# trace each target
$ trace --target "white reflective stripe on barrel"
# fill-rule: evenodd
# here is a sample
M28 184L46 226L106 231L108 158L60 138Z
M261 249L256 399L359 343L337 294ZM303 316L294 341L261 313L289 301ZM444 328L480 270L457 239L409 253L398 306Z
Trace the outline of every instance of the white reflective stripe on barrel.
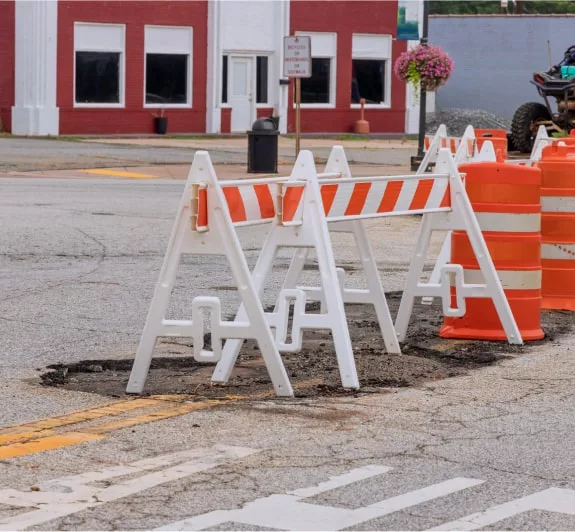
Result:
M542 259L561 260L575 260L575 244L562 244L542 243L541 249L541 253Z
M541 204L542 212L547 213L575 213L575 197L571 196L541 196Z
M521 290L540 289L542 276L541 270L521 270L517 271L496 271L504 289L517 290ZM464 270L464 280L466 284L484 284L485 282L482 274L480 270Z
M493 213L477 212L475 213L482 231L513 232L539 232L541 229L541 217L540 213L531 213L527 214L521 213L516 214L512 213Z

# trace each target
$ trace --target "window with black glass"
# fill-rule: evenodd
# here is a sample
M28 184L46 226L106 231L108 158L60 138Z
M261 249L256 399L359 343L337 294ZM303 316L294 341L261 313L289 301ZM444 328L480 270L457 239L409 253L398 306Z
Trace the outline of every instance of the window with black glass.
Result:
M360 103L360 99L364 98L367 104L380 104L384 103L386 99L385 88L386 64L386 60L380 60L354 59L352 62L352 82L351 99L352 103Z
M257 56L256 81L256 102L259 104L268 104L268 56Z
M309 78L301 78L301 104L330 104L331 58L312 58L312 76ZM295 93L294 100L295 102Z
M98 52L76 51L75 56L75 102L81 104L120 104L120 66L121 52Z
M189 103L188 97L189 61L189 54L164 54L146 53L146 104L185 104Z
M222 103L228 103L228 56L224 55L222 59Z

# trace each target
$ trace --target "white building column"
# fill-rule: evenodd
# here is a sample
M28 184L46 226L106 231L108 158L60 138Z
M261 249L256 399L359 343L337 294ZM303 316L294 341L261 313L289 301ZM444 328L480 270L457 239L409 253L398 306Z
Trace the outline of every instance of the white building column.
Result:
M38 136L59 134L59 110L56 105L57 83L57 20L58 4L57 0L15 0L15 105L12 109L12 133L16 135Z
M280 125L279 129L281 134L286 134L288 125L288 107L289 103L288 94L289 85L279 85L279 79L283 77L283 65L284 57L283 36L290 36L290 0L283 0L275 2L279 11L279 15L276 19L277 29L279 40L277 51L277 76L275 81L277 89L277 110L280 120Z
M221 36L221 0L208 0L208 21L207 64L207 85L206 92L207 96L206 109L206 133L221 133L221 104L222 82L222 59Z

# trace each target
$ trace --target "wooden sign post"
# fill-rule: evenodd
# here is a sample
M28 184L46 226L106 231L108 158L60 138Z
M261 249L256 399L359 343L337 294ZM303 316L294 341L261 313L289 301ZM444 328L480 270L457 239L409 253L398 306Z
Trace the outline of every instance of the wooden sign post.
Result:
M311 43L311 38L308 36L286 36L284 39L284 52L283 73L284 77L291 78L295 78L296 131L296 158L300 150L301 122L301 78L309 78L312 76Z

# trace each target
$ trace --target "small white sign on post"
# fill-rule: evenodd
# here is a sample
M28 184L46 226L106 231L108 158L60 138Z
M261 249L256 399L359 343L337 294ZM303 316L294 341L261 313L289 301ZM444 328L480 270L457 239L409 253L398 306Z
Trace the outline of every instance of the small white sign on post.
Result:
M311 77L311 38L308 36L286 36L284 39L284 69L283 67L284 76L290 78L306 78Z
M310 78L312 74L311 39L309 36L284 36L284 49L283 76L290 78L295 78L296 127L296 157L298 156L300 149L301 115L301 78Z

